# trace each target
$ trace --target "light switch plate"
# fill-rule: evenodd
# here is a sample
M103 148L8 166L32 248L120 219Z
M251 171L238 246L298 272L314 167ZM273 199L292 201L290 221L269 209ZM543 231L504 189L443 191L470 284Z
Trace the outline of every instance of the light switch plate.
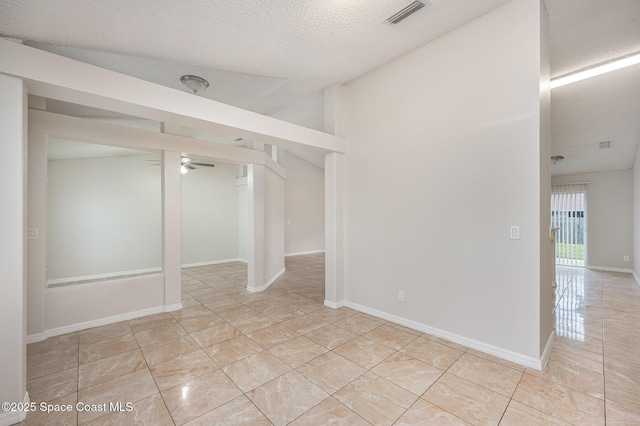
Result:
M515 240L519 240L520 238L520 231L519 226L510 226L510 239Z

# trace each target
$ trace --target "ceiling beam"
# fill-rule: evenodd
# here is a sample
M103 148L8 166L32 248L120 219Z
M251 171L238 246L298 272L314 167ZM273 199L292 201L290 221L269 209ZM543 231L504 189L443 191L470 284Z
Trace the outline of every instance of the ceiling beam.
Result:
M26 82L29 94L55 99L163 122L247 139L289 148L304 149L323 154L334 152L345 153L346 141L339 137L252 112L105 69L16 43L0 38L0 72L20 78Z

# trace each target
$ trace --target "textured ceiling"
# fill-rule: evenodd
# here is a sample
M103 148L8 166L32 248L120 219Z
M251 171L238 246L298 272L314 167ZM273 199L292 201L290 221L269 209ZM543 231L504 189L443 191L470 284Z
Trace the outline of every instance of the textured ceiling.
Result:
M407 0L272 0L223 1L219 0L57 0L0 0L0 35L24 40L25 44L182 90L179 77L184 74L196 74L208 79L212 86L200 96L320 129L322 125L322 89L333 84L346 83L504 4L508 0L431 0L429 5L398 25L387 25L384 20L411 1ZM634 70L616 72L589 81L556 89L552 92L552 137L554 154L564 155L566 160L552 167L554 174L629 169L640 134L638 123L638 75ZM552 77L640 50L640 0L544 0L550 19ZM607 153L592 151L593 144L602 140L613 140L613 147Z

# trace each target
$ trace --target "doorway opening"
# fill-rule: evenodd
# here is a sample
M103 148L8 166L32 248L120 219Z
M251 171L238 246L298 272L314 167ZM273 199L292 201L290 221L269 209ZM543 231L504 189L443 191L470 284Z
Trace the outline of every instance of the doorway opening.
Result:
M556 228L555 241L555 265L585 267L587 258L586 195L586 183L552 185L551 218L552 228Z

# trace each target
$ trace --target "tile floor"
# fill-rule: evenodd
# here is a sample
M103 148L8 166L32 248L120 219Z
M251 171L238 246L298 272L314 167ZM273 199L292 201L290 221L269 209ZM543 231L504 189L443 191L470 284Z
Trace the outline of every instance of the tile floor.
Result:
M345 308L335 310L323 307L323 256L312 255L287 258L287 273L262 294L245 292L246 268L242 263L185 269L183 283L184 309L55 337L28 346L28 389L32 401L63 405L72 404L132 403L132 411L111 412L91 411L29 414L24 424L59 425L143 424L148 425L323 425L327 424L354 425L603 425L640 425L640 289L628 274L595 272L577 268L559 268L556 300L557 338L545 372L534 371L455 344Z

